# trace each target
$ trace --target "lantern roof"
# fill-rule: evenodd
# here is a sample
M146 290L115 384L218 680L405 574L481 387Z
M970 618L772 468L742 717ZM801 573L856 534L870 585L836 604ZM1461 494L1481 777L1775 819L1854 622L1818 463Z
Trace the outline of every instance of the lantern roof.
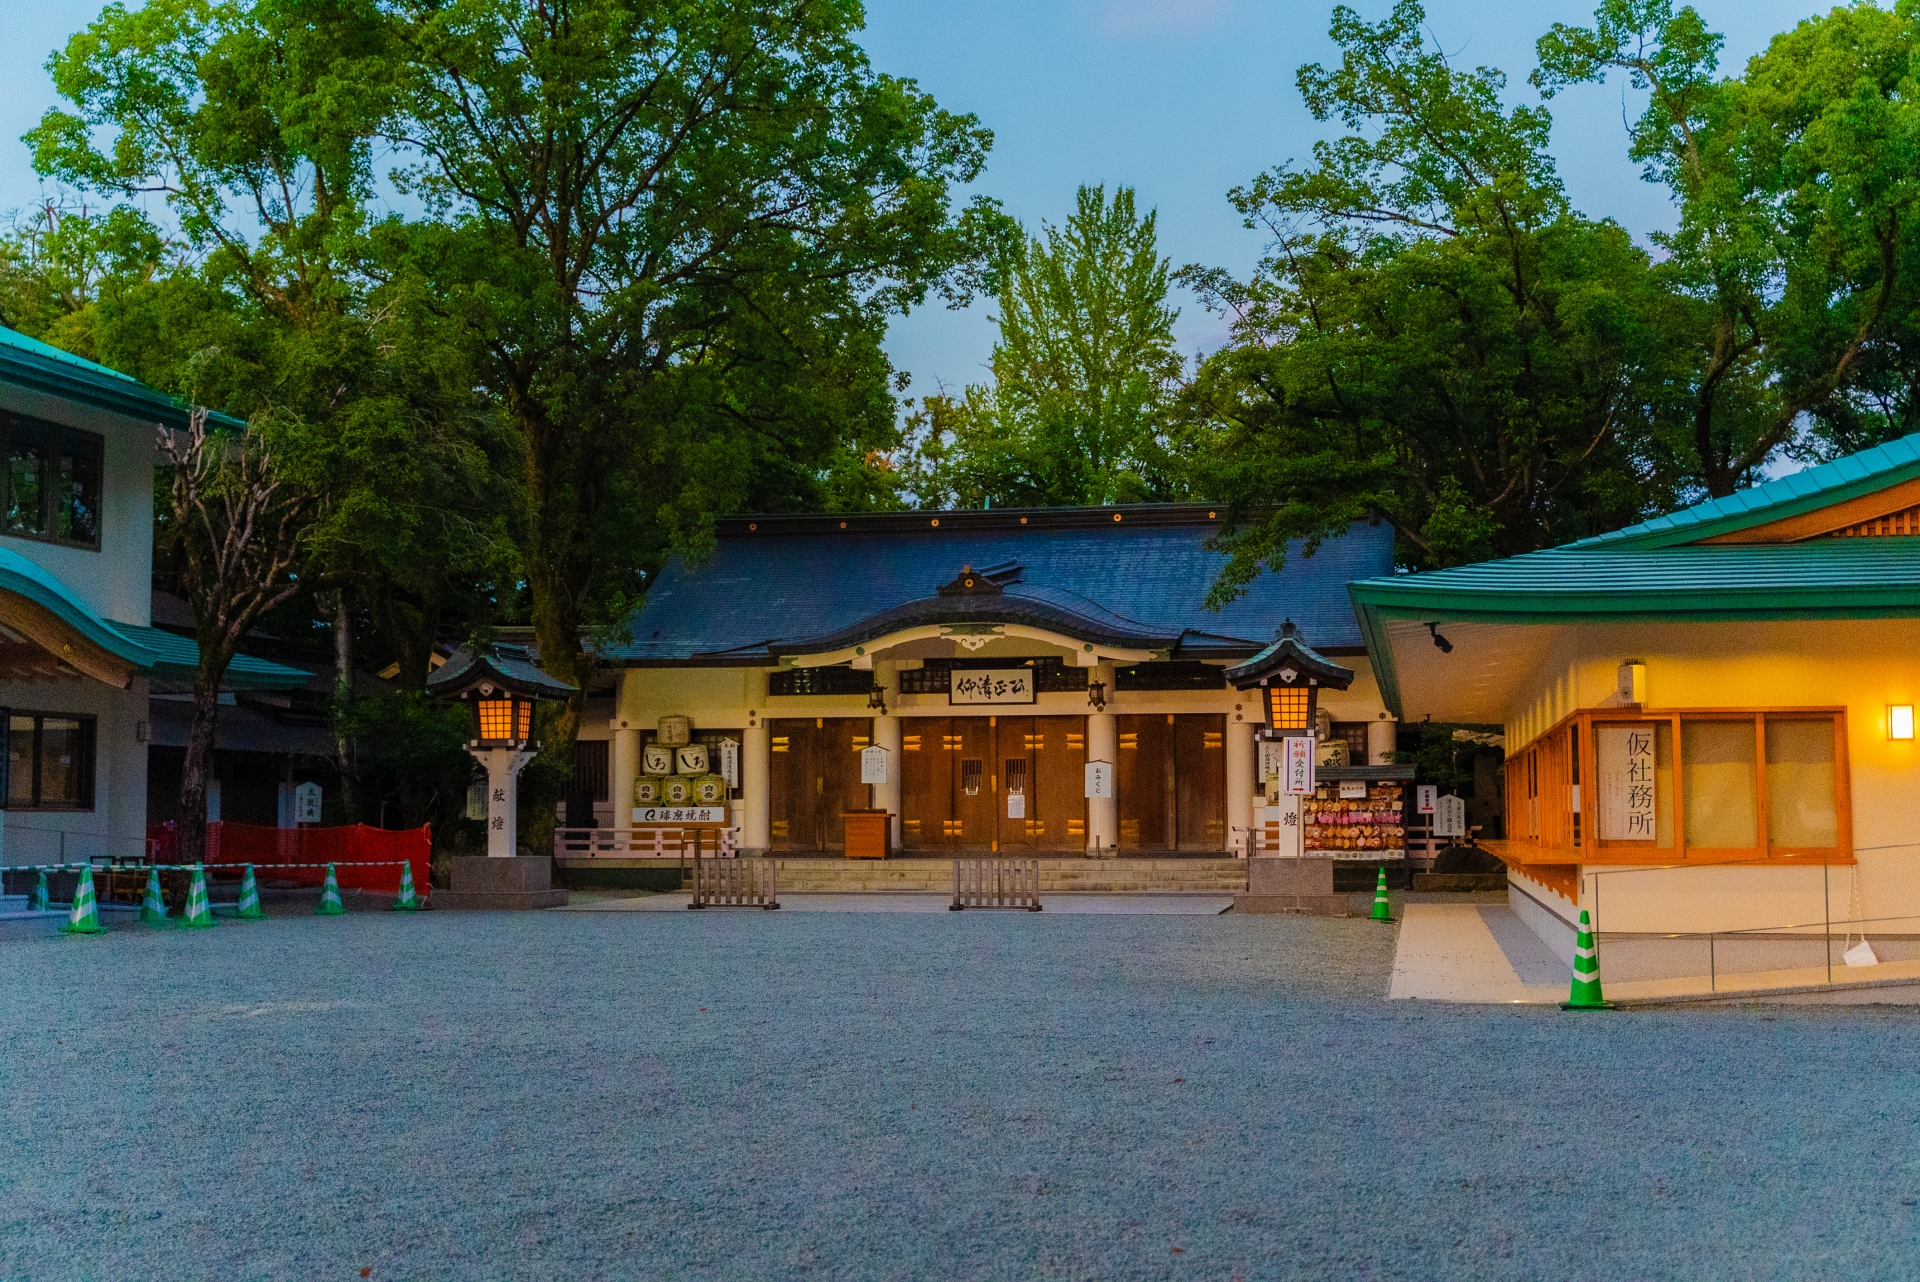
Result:
M578 688L549 676L535 664L531 651L524 647L495 645L477 650L464 646L429 676L425 686L429 693L443 699L464 699L487 686L524 698L546 701L563 701L572 696Z
M1286 620L1271 644L1243 663L1227 669L1224 674L1226 681L1238 689L1246 689L1275 682L1285 685L1299 683L1343 690L1349 688L1355 673L1332 662L1307 645L1291 620Z

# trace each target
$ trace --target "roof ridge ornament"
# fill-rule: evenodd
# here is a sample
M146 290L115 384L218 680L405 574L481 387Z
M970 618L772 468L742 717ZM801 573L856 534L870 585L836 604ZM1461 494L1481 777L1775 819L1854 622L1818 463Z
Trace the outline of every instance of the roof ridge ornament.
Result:
M1003 582L1010 578L1017 578L1019 567L1013 566L1011 576L1004 567L996 566L977 573L970 564L964 564L955 579L937 588L938 594L943 597L962 596L1003 596Z

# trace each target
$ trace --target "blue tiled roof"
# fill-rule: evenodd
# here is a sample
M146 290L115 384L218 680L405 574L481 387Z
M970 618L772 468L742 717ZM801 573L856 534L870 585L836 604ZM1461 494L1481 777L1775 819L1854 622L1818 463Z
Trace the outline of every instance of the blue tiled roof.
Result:
M1659 547L1685 543L1781 519L1890 486L1920 474L1920 434L1914 434L1717 499L1568 545L1575 548L1618 546Z
M599 651L612 663L684 662L704 655L763 660L785 643L834 635L897 605L930 597L965 565L984 567L1015 561L1023 570L1008 594L1041 597L1070 592L1103 611L1171 636L1192 631L1211 650L1224 648L1249 653L1266 645L1289 617L1315 648L1357 648L1363 643L1346 584L1392 572L1392 529L1357 524L1309 557L1291 547L1284 570L1258 577L1245 595L1217 613L1203 603L1227 558L1204 545L1221 527L1204 506L1143 505L1114 508L1006 510L792 518L745 518L722 522L713 555L700 565L674 558L659 573L642 609L629 623L632 641Z

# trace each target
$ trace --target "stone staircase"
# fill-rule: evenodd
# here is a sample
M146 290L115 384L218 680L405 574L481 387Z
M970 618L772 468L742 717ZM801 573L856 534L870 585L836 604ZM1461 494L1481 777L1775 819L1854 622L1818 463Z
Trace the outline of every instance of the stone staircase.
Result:
M1040 892L1092 892L1125 893L1164 892L1231 895L1247 890L1246 862L1233 858L1144 858L1090 859L1074 857L1040 857ZM953 883L952 858L905 857L882 860L850 860L843 857L815 858L776 857L777 890L780 894L821 893L899 892L951 893ZM1020 857L983 855L978 858Z

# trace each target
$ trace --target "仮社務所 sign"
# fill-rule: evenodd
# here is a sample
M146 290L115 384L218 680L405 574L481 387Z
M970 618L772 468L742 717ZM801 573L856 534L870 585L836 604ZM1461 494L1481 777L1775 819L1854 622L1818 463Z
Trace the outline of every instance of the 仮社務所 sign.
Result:
M1649 726L1603 726L1596 729L1601 840L1654 841L1658 838L1655 727Z

